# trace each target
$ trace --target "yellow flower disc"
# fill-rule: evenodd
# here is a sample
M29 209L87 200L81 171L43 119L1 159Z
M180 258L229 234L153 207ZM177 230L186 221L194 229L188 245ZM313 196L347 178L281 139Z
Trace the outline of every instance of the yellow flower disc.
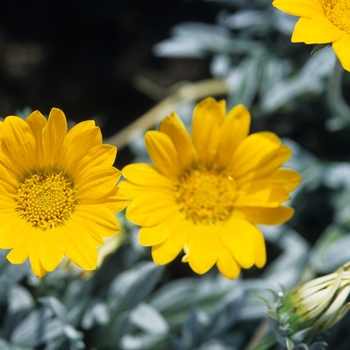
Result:
M332 24L340 29L350 35L350 2L347 0L329 0L325 2L325 14Z
M180 208L180 211L184 213L187 219L191 220L195 223L206 224L215 224L219 221L226 220L230 216L233 209L236 187L235 181L232 177L219 174L214 171L209 171L206 169L194 169L182 175L175 187L175 193L176 201Z
M25 178L19 186L17 192L17 209L21 217L31 224L32 226L44 229L53 228L61 225L70 218L77 203L76 194L70 181L60 174L52 174L38 173Z

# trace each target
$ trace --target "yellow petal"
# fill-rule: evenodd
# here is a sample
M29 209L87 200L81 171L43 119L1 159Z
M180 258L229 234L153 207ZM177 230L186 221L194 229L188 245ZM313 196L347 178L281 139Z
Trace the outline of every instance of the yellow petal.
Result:
M300 183L302 179L300 175L295 171L291 169L278 169L273 173L256 179L252 179L242 184L241 180L238 187L240 191L257 190L270 185L280 186L289 192L295 189Z
M44 276L47 272L43 266L40 260L40 244L41 234L45 231L35 229L31 229L31 234L33 234L33 237L31 237L29 248L29 257L32 270L36 277L40 278Z
M282 203L290 199L290 195L286 190L279 186L269 186L253 192L242 193L241 191L237 196L234 205L240 207L244 206L255 207L271 207L269 208L278 207Z
M43 131L47 123L47 119L38 111L34 111L27 117L26 121L32 130L34 136L36 141L36 156L39 168L44 166L44 162L43 137Z
M113 167L108 168L102 167L96 167L87 172L85 178L76 184L74 188L78 193L78 200L84 200L96 198L103 196L110 192L116 185L122 173L117 169Z
M167 264L176 258L176 257L180 252L183 248L188 236L188 230L185 228L189 225L184 221L182 221L182 226L179 221L179 230L173 234L164 242L158 245L152 247L152 257L155 263L159 265Z
M67 257L80 267L87 270L93 270L96 268L98 259L96 244L92 238L88 235L84 234L81 225L70 224L69 229L61 230L62 233L60 239L62 243L62 248L63 252L67 255Z
M232 175L235 179L238 189L245 188L249 182L249 187L254 187L254 183L255 179L259 179L263 177L272 176L278 168L290 158L292 152L287 146L281 145L278 149L266 154L260 162L260 164L256 165L256 169L251 163L252 168L247 171L243 174L239 175L233 172L232 171Z
M169 238L172 234L176 234L179 229L179 221L183 218L179 218L179 214L174 214L158 224L154 226L150 227L142 227L139 232L139 243L143 246L151 246L158 245L162 243Z
M250 268L255 264L254 242L252 242L252 238L256 231L260 231L252 224L247 221L237 217L233 216L225 223L220 231L220 237L222 242L226 247L240 266L244 268Z
M350 57L349 53L350 41L350 35L344 35L343 37L333 43L333 48L344 69L350 72Z
M145 143L150 157L155 165L156 169L163 175L169 178L173 179L177 179L180 173L179 162L179 157L174 145L170 138L166 134L156 131L148 131L145 136Z
M126 208L126 207L130 202L130 197L120 188L116 186L112 189L112 191L105 195L105 196L94 199L90 199L85 201L84 200L80 200L80 204L98 204L103 206L110 210L113 214L120 211Z
M96 140L101 133L99 128L95 127L91 128L87 128L91 123L82 122L77 125L70 130L67 134L63 142L59 153L58 166L63 169L74 169L79 162L89 151L93 147L97 145ZM79 128L79 124L84 124L83 126Z
M292 42L304 42L307 44L324 44L332 42L337 40L341 38L345 34L340 29L335 26L324 16L319 16L319 15L309 19L300 18L295 27L292 38Z
M224 122L224 118L222 106L212 98L208 98L198 103L194 110L192 129L193 141L195 147L200 161L203 161L206 166L211 167L218 150L218 145L222 126Z
M9 261L10 263L15 264L21 264L25 262L29 256L29 243L28 241L24 241L23 243L19 245L14 248L8 253L6 257Z
M311 18L317 15L324 15L324 11L320 0L273 0L272 5L281 10L289 14L302 17Z
M78 163L72 172L72 176L77 183L85 176L87 171L92 168L99 167L105 167L107 168L112 167L115 161L117 150L115 146L108 145L102 144L104 145L98 145L91 148L88 152Z
M52 108L50 113L48 119L47 123L43 131L42 141L43 143L44 156L48 166L54 166L57 162L61 146L65 137L67 133L67 122L66 118L64 114L61 110L56 108Z
M189 231L188 239L186 243L188 250L187 257L188 255L188 262L190 266L195 272L199 274L203 274L213 267L217 260L222 246L217 232L218 228L217 226L205 225L193 225L190 232Z
M235 209L241 214L243 218L250 222L259 224L270 225L276 225L284 223L292 217L294 213L294 209L289 207L281 206L276 208L252 207L240 207Z
M17 213L13 209L13 214L7 214L6 216L2 210L2 217L3 223L0 228L0 249L10 249L20 245L24 242L28 240L29 236L30 226L25 220L21 219Z
M175 147L179 155L181 155L179 158L179 164L182 170L188 169L193 163L197 161L197 155L193 144L190 136L187 132L182 122L174 111L170 116L166 117L160 124L159 131L164 133L169 136Z
M242 105L238 105L232 109L227 116L224 121L219 139L218 150L216 161L219 168L223 168L227 167L234 153L238 146L247 136L249 131L250 125L250 114L246 107Z
M259 168L266 163L266 160L276 153L280 146L270 139L263 134L258 133L250 135L244 139L242 143L238 147L233 157L231 162L233 178L237 179L250 172L254 170Z
M174 186L174 181L173 181L159 173L154 167L147 164L139 163L141 164L133 164L125 166L122 170L122 175L128 180L135 184L153 188L165 188L169 190L173 190Z
M148 227L157 225L170 216L179 212L179 209L175 202L174 197L169 194L168 195L162 192L150 192L144 194L137 197L131 202L127 208L126 212L126 216L129 220L137 225L144 226Z
M61 230L60 226L59 228L49 229L45 230L45 234L41 235L39 256L41 262L43 266L46 271L51 271L55 270L58 265L61 261L64 255L62 251L60 242L59 238L61 234Z
M254 226L255 230L252 230L248 231L251 235L251 240L253 244L255 260L255 264L258 268L262 268L265 265L266 261L266 250L265 241L263 236L260 230Z
M8 156L11 162L10 164L5 164L10 170L16 165L14 170L18 173L23 174L33 167L36 162L35 158L36 144L35 138L31 129L28 124L19 117L10 116L5 118L3 129L3 134L2 151ZM4 161L5 157L0 160Z
M229 279L234 279L238 277L240 273L241 268L240 267L229 251L224 247L221 247L219 256L217 262L217 266L219 270L222 275Z
M117 219L113 213L102 205L93 205L95 204L87 205L83 205L81 204L77 206L72 215L74 219L80 222L84 222L88 223L91 229L99 233L103 237L108 237L115 234L120 231L120 225ZM84 228L80 231L84 232Z

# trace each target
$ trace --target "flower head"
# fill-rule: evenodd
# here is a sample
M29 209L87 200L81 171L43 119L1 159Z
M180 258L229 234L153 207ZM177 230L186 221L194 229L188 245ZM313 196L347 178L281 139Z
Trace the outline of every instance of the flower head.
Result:
M32 269L36 276L40 277L55 269L65 255L82 268L89 270L95 269L97 264L97 247L104 244L103 237L111 236L119 231L120 227L114 213L124 208L128 204L128 199L121 189L116 186L121 174L113 165L116 154L116 147L109 145L103 145L101 132L92 120L77 124L68 133L66 117L61 110L53 108L47 120L39 111L32 112L25 121L18 117L8 116L0 125L1 136L0 169L0 249L12 249L7 257L10 262L16 264L22 263L29 257Z
M279 340L282 344L286 344L286 339L294 344L310 344L322 333L330 328L342 318L343 318L350 308L350 303L345 303L350 293L350 264L347 263L333 273L310 281L299 287L287 293L280 292L275 307L266 312L272 317L275 327L275 332Z
M157 264L165 264L171 262L183 248L186 254L183 259L199 274L206 273L215 263L222 274L229 278L237 278L241 268L251 268L254 264L259 267L263 267L266 260L265 243L261 232L254 223L273 225L283 223L293 215L293 209L280 205L290 198L289 193L300 183L300 176L292 170L279 168L291 155L291 150L282 145L279 138L274 133L264 132L249 135L250 117L248 110L242 105L238 105L226 115L225 101L216 102L213 98L207 98L197 105L194 111L191 138L177 115L173 113L162 121L158 131L146 132L145 143L154 166L146 164L134 164L126 166L122 172L125 179L120 185L132 199L126 214L129 220L140 226L139 239L141 245L152 246L152 257Z
M292 37L292 42L304 42L307 44L326 44L331 43L336 54L346 71L350 71L350 57L349 53L350 41L350 2L347 0L274 0L272 4L277 8L289 14L301 17L295 27Z

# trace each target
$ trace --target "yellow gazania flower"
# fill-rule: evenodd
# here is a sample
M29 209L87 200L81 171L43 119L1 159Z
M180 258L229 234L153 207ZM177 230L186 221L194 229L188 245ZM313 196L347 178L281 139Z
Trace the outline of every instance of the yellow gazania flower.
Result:
M262 132L247 136L250 124L250 114L243 105L238 105L226 115L225 101L216 102L212 97L199 102L194 111L192 130L192 140L175 112L163 120L158 131L150 131L146 133L145 140L150 157L155 165L139 164L128 165L121 172L126 179L120 185L132 199L126 213L128 219L141 227L139 234L140 245L152 246L152 256L156 264L166 264L173 260L184 247L186 255L183 260L187 262L196 273L203 274L216 264L221 273L228 278L238 277L241 268L251 268L254 264L260 268L264 266L266 259L265 245L263 235L254 223L273 225L283 223L293 215L293 209L280 205L290 198L289 193L300 183L300 176L292 170L279 168L291 155L291 150L282 145L279 138L274 133Z
M274 0L272 4L277 8L289 14L301 17L295 27L292 37L292 42L304 42L307 44L323 44L332 43L333 48L344 69L350 71L350 0Z
M47 120L39 111L32 112L25 121L15 116L8 116L0 125L1 135L0 172L0 249L12 249L6 257L13 264L21 264L29 257L32 268L36 276L40 277L55 269L65 255L79 266L87 270L95 270L97 263L97 247L105 244L102 238L113 235L121 229L114 213L121 210L128 204L128 198L116 185L121 175L119 170L113 167L117 149L110 145L103 145L101 132L92 120L77 124L67 134L67 122L65 116L61 110L53 108Z

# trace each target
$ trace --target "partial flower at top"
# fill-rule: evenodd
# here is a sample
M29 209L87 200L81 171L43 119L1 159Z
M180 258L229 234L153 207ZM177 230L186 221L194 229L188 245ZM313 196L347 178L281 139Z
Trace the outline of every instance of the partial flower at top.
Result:
M226 115L225 101L216 102L213 98L207 98L197 105L194 112L191 138L176 113L172 113L161 122L159 131L147 131L145 138L146 145L154 166L146 164L134 164L126 166L122 171L123 175L127 180L120 183L120 187L131 197L132 201L127 209L126 215L129 220L140 226L139 239L141 245L152 246L152 256L156 264L166 264L172 261L183 248L186 253L182 260L188 263L196 273L203 274L216 264L221 273L228 278L238 277L241 268L251 268L254 264L260 268L265 265L266 257L264 238L256 223L271 225L283 223L293 215L293 209L281 204L290 198L289 193L299 184L301 177L293 170L279 168L291 155L291 150L282 145L279 138L275 134L268 132L261 132L248 136L250 117L248 110L242 105L238 105Z
M272 4L277 8L289 14L301 17L295 27L292 37L292 42L304 42L307 44L325 44L332 43L333 48L344 69L350 71L350 0L274 0Z
M53 108L47 120L40 112L36 111L30 114L25 121L18 117L8 116L0 125L1 136L0 169L0 249L12 249L6 258L13 264L21 264L29 257L34 274L39 277L55 269L65 255L83 269L92 270L97 267L97 247L104 244L103 237L108 237L118 232L120 227L114 213L123 209L129 201L123 191L116 186L121 174L113 165L116 154L116 147L109 145L103 145L101 132L93 121L80 122L67 133L66 117L61 110Z

